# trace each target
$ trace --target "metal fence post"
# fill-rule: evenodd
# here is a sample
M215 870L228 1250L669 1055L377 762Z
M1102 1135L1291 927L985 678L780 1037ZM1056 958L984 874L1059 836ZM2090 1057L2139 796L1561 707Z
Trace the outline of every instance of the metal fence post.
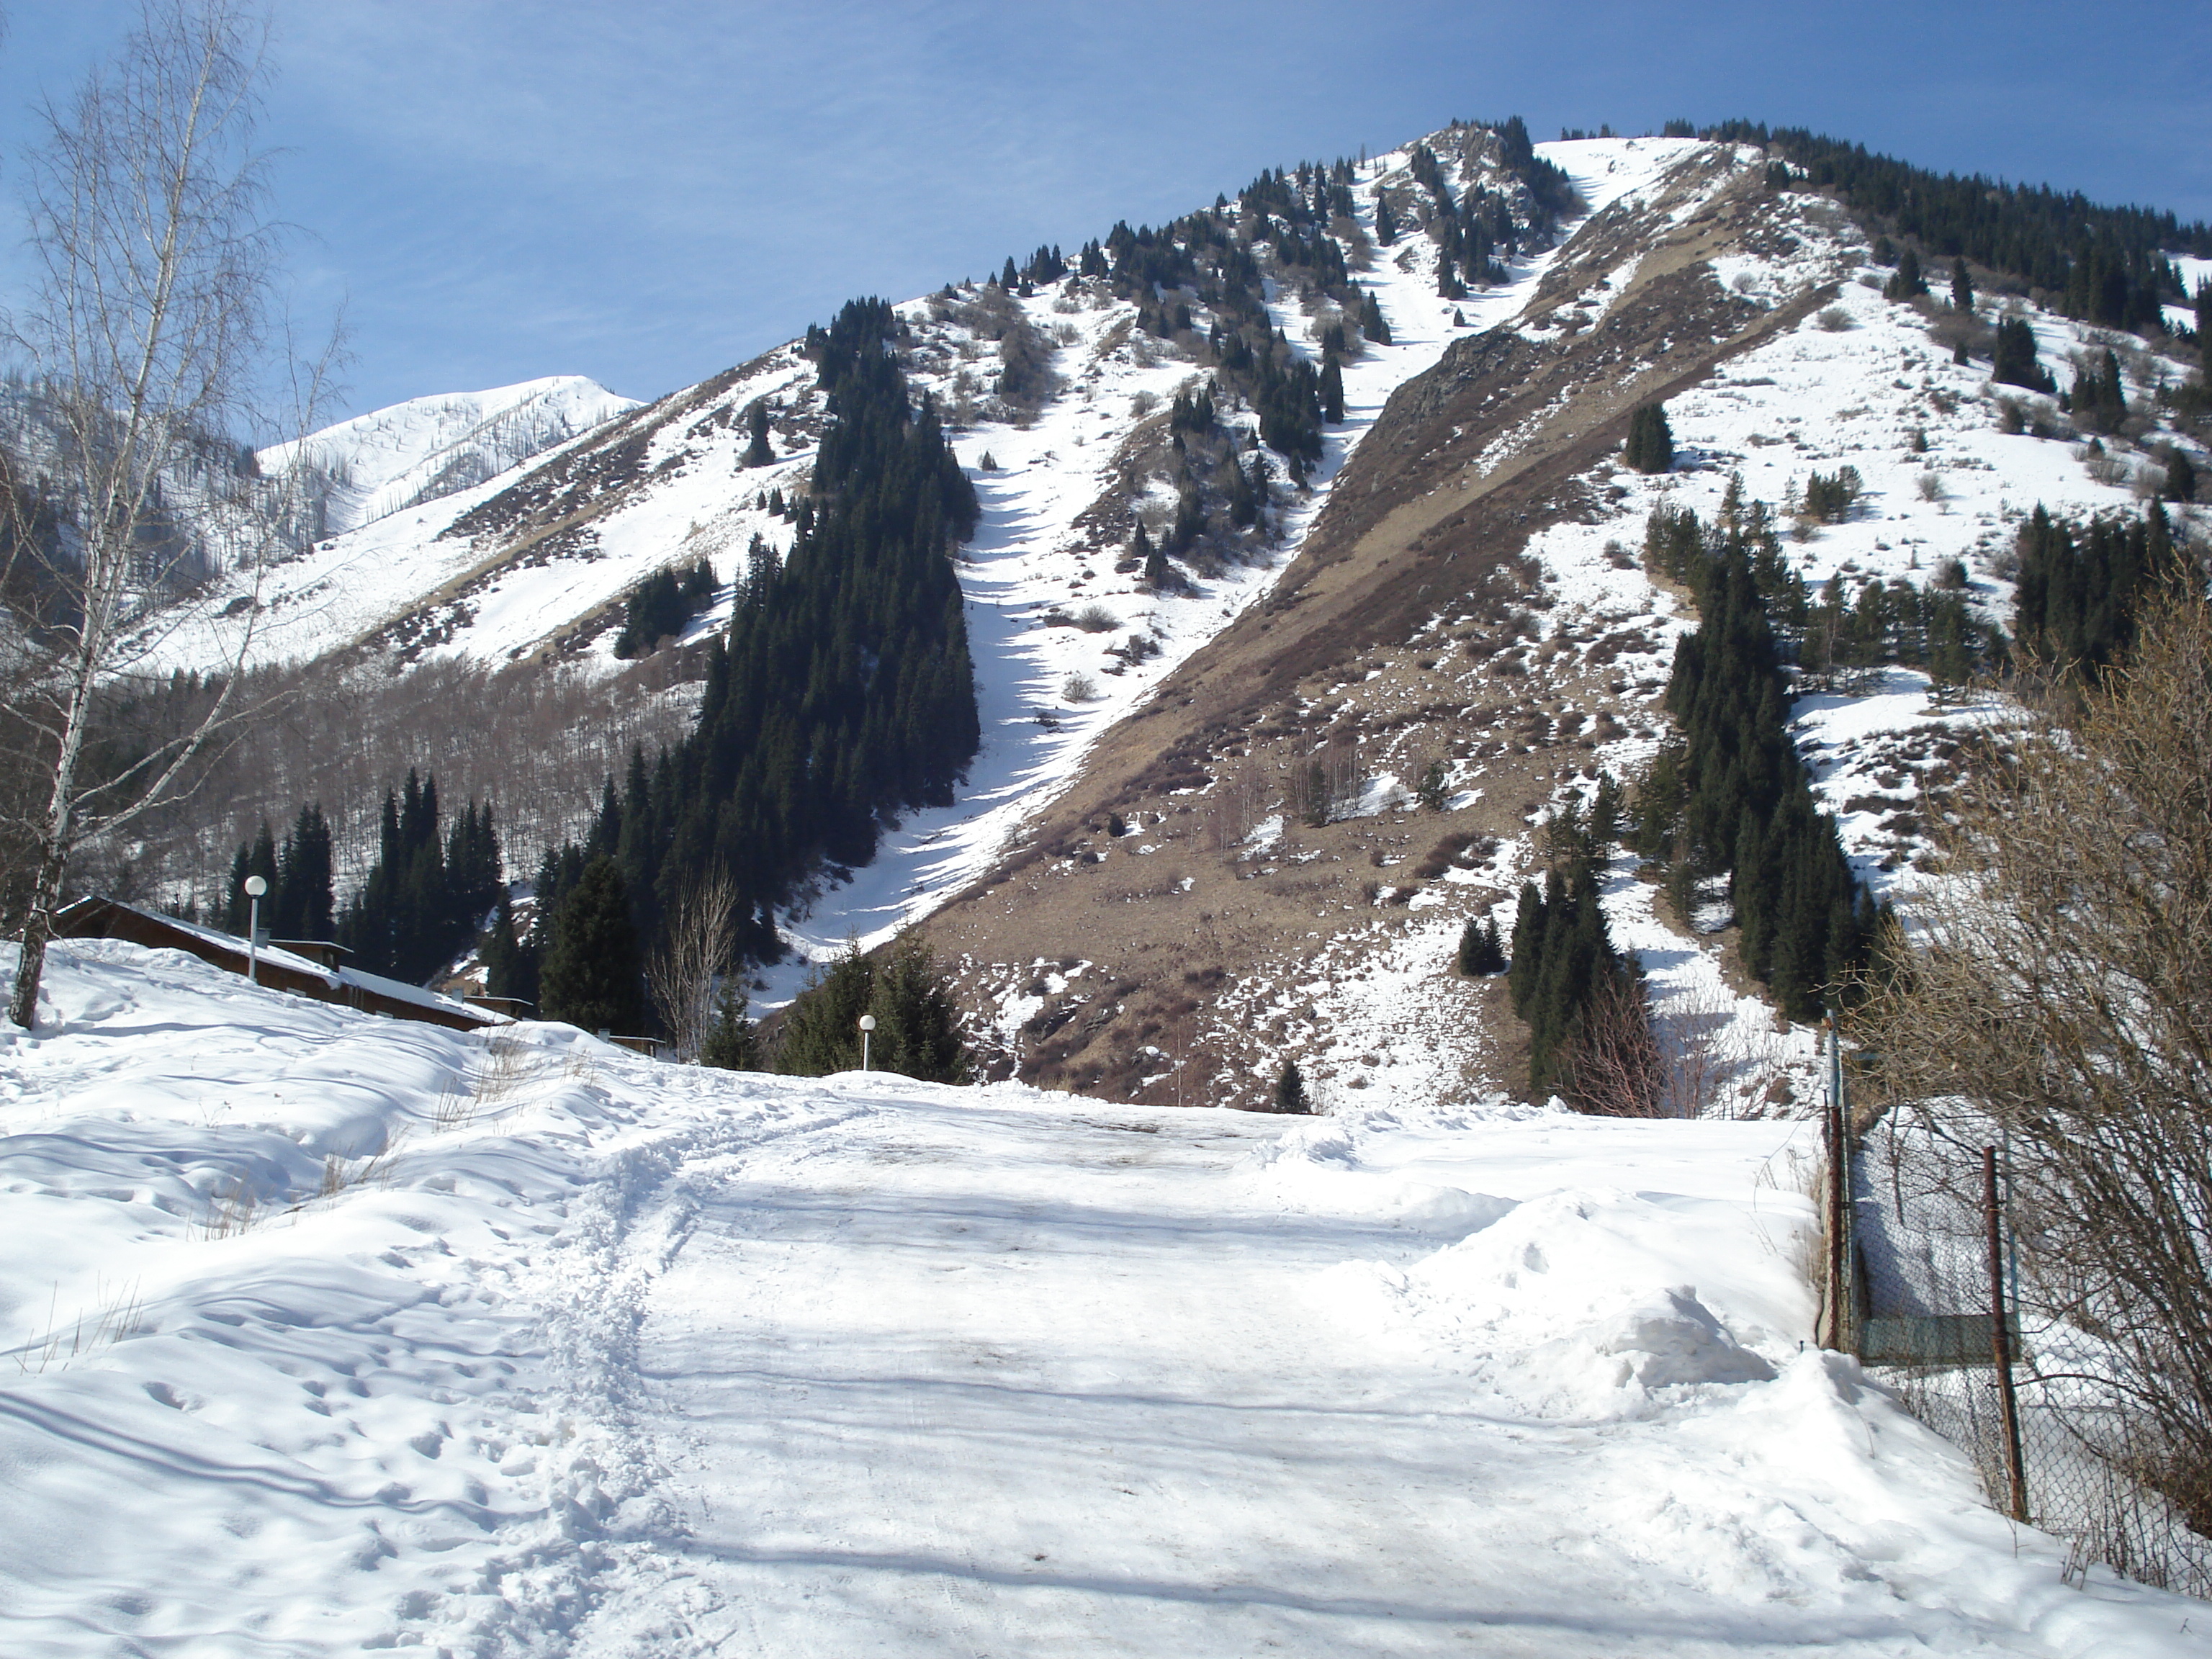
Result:
M1826 1133L1828 1170L1827 1233L1828 1319L1826 1346L1841 1352L1848 1346L1849 1317L1846 1305L1850 1280L1846 1218L1849 1207L1848 1129L1842 1097L1838 1039L1832 1019L1825 1022L1830 1059Z
M1993 1356L1999 1395L2012 1519L2024 1523L2029 1519L2016 1395L2014 1385L2010 1334L2008 1325L1996 1148L1984 1147L1982 1157Z

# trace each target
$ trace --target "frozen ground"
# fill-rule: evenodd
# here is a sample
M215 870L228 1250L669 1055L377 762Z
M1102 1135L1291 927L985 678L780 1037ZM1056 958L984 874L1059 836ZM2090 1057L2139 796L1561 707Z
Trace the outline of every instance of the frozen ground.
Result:
M108 941L58 948L40 1030L0 1038L0 1337L14 1364L0 1393L10 1523L0 1534L0 1649L14 1656L321 1654L393 1648L466 1655L1328 1654L2203 1654L2202 1605L2101 1578L2068 1589L2057 1545L1990 1512L1963 1463L1837 1358L1806 1351L1804 1131L1777 1123L1600 1123L1496 1103L1296 1121L1115 1107L1006 1085L964 1091L854 1075L815 1081L705 1073L639 1060L560 1026L523 1028L498 1044L260 992L188 959Z

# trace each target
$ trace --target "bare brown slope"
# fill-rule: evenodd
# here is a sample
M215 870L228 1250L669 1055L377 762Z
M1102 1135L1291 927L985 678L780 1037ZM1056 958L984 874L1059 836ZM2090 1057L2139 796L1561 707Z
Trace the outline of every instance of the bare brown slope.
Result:
M932 919L928 931L979 1017L1013 1004L1029 1017L991 1061L1030 1080L1117 1098L1260 1103L1280 1051L1312 1032L1297 991L1330 942L1352 933L1378 953L1407 933L1414 891L1513 835L1607 735L1645 724L1658 682L1638 639L1600 636L1527 643L1547 599L1524 550L1532 533L1565 518L1589 516L1634 406L1685 387L1824 301L1818 290L1764 311L1723 289L1707 263L1725 252L1785 252L1790 234L1754 168L1716 146L1646 199L1620 203L1577 231L1520 325L1455 343L1436 369L1401 388L1347 465L1309 539L1271 594L1170 678L1145 708L1101 738L1083 775L994 871ZM1400 811L1297 830L1270 857L1237 856L1251 827L1273 811L1298 820L1316 760L1334 786L1385 769L1411 778L1432 757L1462 762L1481 799L1449 815ZM1446 979L1443 960L1420 1018L1455 1026L1469 1088L1508 1082L1516 1027L1497 1005L1497 988ZM1455 915L1498 897L1497 890L1455 882L1444 896ZM1360 1087L1356 1060L1329 1084Z

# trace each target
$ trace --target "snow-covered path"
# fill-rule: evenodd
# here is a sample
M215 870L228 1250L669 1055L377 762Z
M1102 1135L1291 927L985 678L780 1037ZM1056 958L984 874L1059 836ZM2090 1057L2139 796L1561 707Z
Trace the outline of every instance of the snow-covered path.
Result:
M2118 1632L2031 1547L2025 1561L1948 1449L1761 1320L1799 1311L1780 1254L1802 1206L1754 1181L1791 1137L1789 1126L1490 1122L1488 1153L1386 1123L1401 1168L1378 1170L1356 1130L1275 1123L1230 1113L1083 1109L1027 1094L878 1089L855 1077L837 1086L878 1099L823 1146L795 1139L726 1167L687 1170L700 1210L656 1291L639 1349L673 1515L652 1567L615 1592L580 1633L583 1655L1745 1654L1788 1650L2074 1652ZM1488 1322L1486 1353L1469 1347L1467 1295L1499 1254L1478 1243L1488 1230L1535 1295ZM1653 1313L1650 1285L1703 1258L1730 1326L1777 1363L1739 1346L1686 1286ZM1482 1164L1489 1194L1435 1183ZM1419 1305L1450 1285L1455 1320ZM1616 1248L1651 1229L1640 1263ZM1635 1311L1577 1328L1606 1304Z
M2206 1655L2203 1605L2098 1577L2069 1589L2061 1545L1993 1514L1965 1464L1838 1357L1808 1351L1804 1127L1784 1122L1601 1121L1492 1102L1302 1119L1116 1107L1009 1085L958 1090L880 1075L781 1079L659 1065L555 1024L473 1036L380 1019L254 988L178 954L94 940L57 946L35 1033L0 1030L0 1655L326 1656L398 1648L473 1659L1008 1656L1836 1654Z
M1352 1249L1391 1250L1393 1238L1219 1206L1221 1170L1277 1127L1206 1113L1195 1123L958 1107L882 1114L825 1164L802 1152L735 1176L711 1199L644 1334L644 1364L665 1412L693 1441L684 1487L690 1560L717 1607L696 1624L699 1652L1196 1653L1273 1646L1404 1652L1403 1624L1437 1635L1469 1615L1462 1597L1436 1594L1462 1571L1477 1504L1446 1474L1461 1413L1377 1389L1358 1346L1328 1339L1322 1311L1299 1287Z

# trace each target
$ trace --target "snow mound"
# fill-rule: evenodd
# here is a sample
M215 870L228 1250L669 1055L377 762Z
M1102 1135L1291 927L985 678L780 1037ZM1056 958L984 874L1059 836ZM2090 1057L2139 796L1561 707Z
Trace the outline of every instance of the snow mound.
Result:
M458 1653L543 1651L559 1644L601 1572L659 1512L654 1456L622 1423L623 1370L645 1275L617 1255L624 1242L680 1237L688 1210L655 1186L678 1149L738 1146L819 1115L768 1084L675 1074L560 1024L507 1027L496 1037L386 1019L257 988L184 955L114 941L62 940L50 952L38 1030L0 1031L0 1466L9 1469L11 1522L0 1545L10 1653L237 1650L303 1654L416 1644L431 1627ZM692 1105L655 1126L640 1110L655 1095ZM0 945L0 977L13 976L15 949Z
M1790 1261L1812 1218L1803 1197L1757 1186L1796 1131L1785 1127L1601 1121L1500 1100L1450 1105L1388 1105L1301 1123L1251 1158L1246 1179L1255 1191L1294 1211L1355 1217L1451 1237L1454 1241L1409 1263L1344 1262L1319 1290L1340 1316L1382 1341L1417 1347L1531 1416L1587 1420L1637 1418L1718 1388L1771 1380L1810 1321L1804 1284ZM1764 1250L1740 1261L1748 1204ZM1737 1168L1734 1187L1715 1181L1717 1170Z
M1482 1355L1474 1369L1493 1389L1540 1415L1601 1418L1643 1414L1660 1390L1769 1380L1775 1373L1768 1361L1743 1345L1690 1285L1664 1281L1669 1261L1650 1247L1672 1231L1680 1206L1663 1199L1612 1188L1557 1192L1519 1205L1497 1224L1436 1254L1406 1273L1399 1291L1406 1318L1456 1353Z
M1775 1371L1764 1359L1739 1346L1696 1297L1693 1286L1664 1290L1658 1299L1621 1312L1590 1333L1590 1345L1599 1353L1623 1358L1626 1370L1644 1388L1772 1380Z

